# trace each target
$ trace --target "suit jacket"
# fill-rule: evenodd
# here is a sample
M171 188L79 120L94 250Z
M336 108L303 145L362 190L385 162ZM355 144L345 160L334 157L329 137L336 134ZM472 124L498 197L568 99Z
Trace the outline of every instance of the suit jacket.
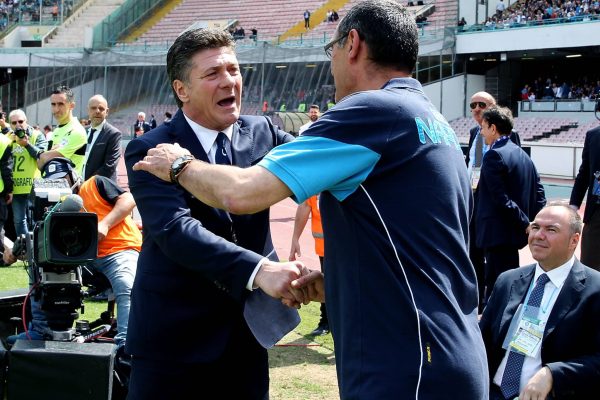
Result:
M595 180L599 180L593 175L600 170L600 127L587 131L582 154L582 162L579 171L575 180L570 199L570 203L580 207L587 189L587 195L586 206L583 219L584 223L589 221L596 210L600 209L600 205L595 201L597 200L592 194L593 185Z
M253 298L245 287L259 260L274 252L270 234L268 209L252 215L233 215L225 219L223 213L199 201L178 185L163 181L146 172L132 170L133 164L143 158L149 149L161 143L178 143L199 159L208 162L208 158L195 134L180 109L170 122L162 125L128 144L125 155L130 187L144 224L144 238L133 289L128 334L127 349L130 354L158 361L168 360L186 363L208 363L223 359L226 352L232 362L245 355L231 349L257 348L257 343L243 316L246 301ZM275 146L293 139L290 135L274 127L268 118L255 116L242 116L234 125L231 145L233 164L244 168L256 164ZM177 340L179 330L188 340Z
M588 399L597 398L600 391L600 317L600 273L582 264L576 259L551 311L544 333L541 351L542 364L551 370L554 383L552 393L554 399ZM535 264L507 271L499 276L483 314L480 324L488 358L490 381L496 373L505 353L502 344L506 336L511 320L519 305L525 301L525 297L535 273Z
M98 136L90 152L85 166L84 179L86 180L95 175L100 175L111 179L116 182L117 180L117 174L116 172L118 163L121 156L121 142L122 134L118 129L106 121L103 127L99 133L95 132Z
M470 157L470 150L476 137L480 129L479 125L474 127L469 130L470 135L468 145L468 150L465 159L467 167L469 165ZM509 135L510 140L518 146L521 147L521 142L520 137L517 131L513 130L512 129L510 136Z
M526 230L530 222L546 203L544 190L534 164L527 154L510 140L503 140L495 143L486 153L484 157L476 195L477 205L477 212L475 216L476 230L476 243L478 248L487 248L501 245L514 246L522 249L527 243L527 237Z
M149 123L144 121L142 125L144 132L145 133L146 133L152 129L152 127ZM139 121L135 120L137 121L133 124L133 131L135 137L135 131L137 126L138 128L139 124Z

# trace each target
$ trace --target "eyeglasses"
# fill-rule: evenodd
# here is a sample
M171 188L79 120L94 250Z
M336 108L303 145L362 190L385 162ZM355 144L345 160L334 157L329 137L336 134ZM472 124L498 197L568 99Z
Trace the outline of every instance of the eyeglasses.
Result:
M484 102L472 102L471 104L470 102L470 107L473 111L478 105L480 109L485 109L487 106L488 105Z
M332 54L332 49L335 44L341 41L347 37L348 35L348 33L345 34L333 40L324 46L324 51L325 53L328 58L331 58Z
M11 123L10 121L11 125L16 125L17 123L22 124L26 121L23 120L19 120L15 121L11 121Z

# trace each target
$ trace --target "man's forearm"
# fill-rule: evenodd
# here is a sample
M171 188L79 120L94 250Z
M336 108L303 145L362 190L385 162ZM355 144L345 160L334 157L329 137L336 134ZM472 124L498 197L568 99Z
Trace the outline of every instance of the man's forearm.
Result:
M102 221L109 229L123 220L130 215L133 210L135 206L135 201L130 193L124 193L119 197L112 210L106 215Z
M51 150L41 153L37 163L39 169L42 169L45 164L49 161L54 158L60 157L64 157L63 154L56 150Z
M271 173L262 167L256 166L244 169L232 166L214 165L195 160L186 167L179 177L179 184L201 201L213 207L223 209L235 214L249 214L258 212L267 208L292 194L288 187Z

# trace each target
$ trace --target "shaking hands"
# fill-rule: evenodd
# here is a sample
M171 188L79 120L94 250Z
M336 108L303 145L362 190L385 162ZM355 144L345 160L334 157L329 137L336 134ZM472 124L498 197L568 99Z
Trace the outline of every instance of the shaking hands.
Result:
M307 304L312 301L325 302L324 283L323 275L320 271L314 270L310 270L301 263L296 261L292 262L279 263L270 261L265 261L259 270L254 280L254 284L259 287L266 293L275 298L281 299L282 303L290 307L299 308L303 304Z

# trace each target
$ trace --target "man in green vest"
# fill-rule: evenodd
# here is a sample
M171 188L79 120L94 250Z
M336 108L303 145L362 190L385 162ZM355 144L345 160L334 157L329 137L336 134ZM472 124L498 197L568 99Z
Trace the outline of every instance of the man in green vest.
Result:
M84 175L82 170L87 142L87 135L85 129L73 115L73 110L75 106L74 95L71 89L67 86L59 86L52 94L50 98L53 116L57 120L58 126L53 132L52 138L48 144L49 151L38 153L38 168L42 169L45 164L52 159L58 157L63 157L69 159L74 162L76 171L79 176Z
M41 131L34 129L28 124L26 115L24 111L19 108L10 112L9 117L11 132L6 135L12 140L11 149L13 160L13 179L14 183L12 207L15 230L18 237L28 232L27 209L29 202L29 195L31 191L34 179L41 176L39 169L37 167L36 158L38 153L46 149L47 142L45 136Z
M11 140L4 134L0 134L0 243L4 243L4 225L6 221L8 212L8 206L12 201L13 182L12 173L12 154L9 148L11 144ZM0 115L0 126L5 127L6 124L4 114ZM1 265L5 265L2 261Z

